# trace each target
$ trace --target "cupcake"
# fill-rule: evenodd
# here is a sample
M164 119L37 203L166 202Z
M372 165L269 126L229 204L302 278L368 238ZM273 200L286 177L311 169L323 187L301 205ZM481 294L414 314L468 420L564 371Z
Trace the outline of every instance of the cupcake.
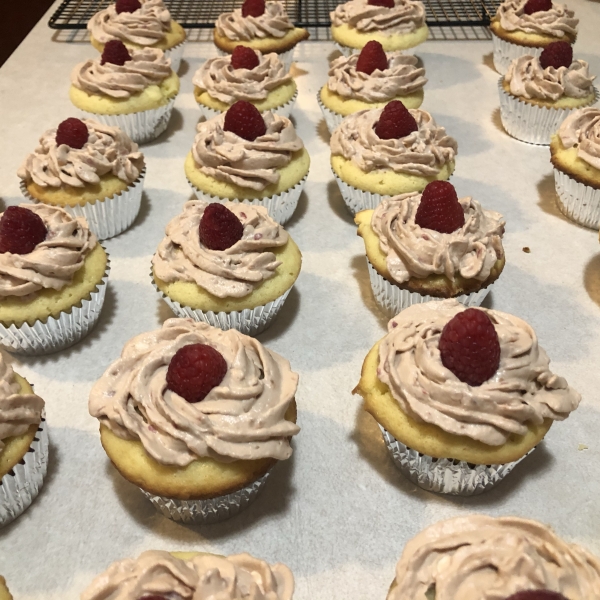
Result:
M238 100L243 100L252 104L261 112L270 111L288 118L298 94L296 84L276 53L263 54L245 46L237 46L231 55L206 60L193 77L194 89L194 96L205 118L209 119L225 111Z
M548 527L538 522L516 517L493 517L481 515L467 515L442 521L428 527L408 542L396 567L396 574L386 600L434 600L444 598L471 600L496 599L513 600L587 600L600 597L600 560L580 546L563 541Z
M278 1L252 0L245 0L240 8L235 9L231 12L221 13L215 22L214 43L224 54L231 54L238 45L246 46L266 54L274 52L279 55L287 73L292 65L295 46L303 40L308 39L309 35L307 30L295 27L290 20L283 3Z
M558 207L570 219L584 226L598 230L600 226L600 108L588 107L574 112L567 117L551 140L550 148L555 180Z
M117 127L102 124L92 120L71 118L64 121L56 128L50 129L43 134L35 151L27 156L17 173L21 180L21 190L24 196L32 201L62 208L75 217L84 217L97 238L104 239L117 235L127 229L134 221L140 208L145 171L144 159L136 144Z
M384 107L391 100L400 100L407 109L419 108L423 100L423 87L427 81L424 68L420 67L416 57L404 54L400 51L385 53L380 43L376 41L369 41L359 54L355 53L348 56L341 55L330 64L328 81L319 92L317 99L330 133L339 125L344 117L362 110Z
M548 145L551 137L565 118L575 109L594 104L598 97L598 92L592 84L595 77L589 75L587 62L582 60L573 60L573 50L568 42L553 42L546 47L539 57L525 55L515 59L510 65L506 75L499 80L499 91L502 123L507 132L517 139L530 143Z
M457 151L457 142L448 135L443 127L439 127L428 112L418 109L407 110L400 101L391 101L382 109L363 110L346 117L334 131L331 138L331 165L342 196L349 209L353 213L377 206L383 198L405 193L423 190L428 183L435 180L448 180L454 169L454 161Z
M248 335L255 335L268 327L283 305L300 271L301 255L297 246L286 231L271 218L264 207L229 203L223 204L192 201L185 203L183 212L167 224L164 238L152 260L153 283L177 316L192 318L226 330L234 328Z
M505 0L499 6L490 24L493 43L493 60L495 68L501 75L505 74L512 61L521 56L528 55L534 57L538 57L546 46L555 41L565 41L572 44L576 41L578 20L574 16L574 12L568 9L565 5L554 3L550 0Z
M369 41L374 40L380 42L386 52L391 51L406 50L424 42L428 36L428 29L425 19L426 14L424 4L417 0L350 0L339 5L330 14L332 25L331 30L333 39L343 54L349 55L357 49L363 48Z
M468 306L479 306L503 270L505 259L502 243L505 221L499 213L485 209L472 197L458 199L455 189L449 182L433 182L426 187L423 193L410 193L383 200L374 210L362 211L355 216L359 234L364 240L371 284L376 301L384 311L392 316L411 305L424 302L453 298Z
M247 554L224 556L201 552L172 552L151 550L142 553L138 558L121 560L110 565L107 571L97 577L81 596L81 600L105 600L109 598L160 598L167 597L230 600L292 600L295 582L289 567L279 563L271 565L264 561Z
M183 53L183 49L186 36L184 29L178 23L172 19L169 11L161 0L117 0L115 4L111 4L94 15L87 24L87 28L91 36L91 43L99 52L103 52L105 45L112 40L120 40L130 48L135 49L144 49L149 48L162 50L170 60L173 71L177 73Z
M48 438L46 422L43 416L44 408L44 401L34 393L29 383L13 371L0 352L0 527L7 525L27 509L38 494L47 470L48 448ZM11 597L0 576L0 600Z
M161 50L149 48L129 50L120 40L114 40L107 43L101 57L78 64L71 73L70 99L75 106L84 112L86 116L108 125L118 127L138 143L145 143L153 140L166 130L180 86L178 75L171 69L170 61Z
M1 575L0 577L0 600L13 600L13 598L8 589L6 585L6 581Z
M136 336L126 344L120 358L115 361L93 387L89 399L90 414L99 419L101 442L112 463L126 479L140 488L162 514L177 521L215 522L233 516L255 499L276 463L291 457L290 437L297 434L295 394L299 377L290 368L288 361L264 347L256 340L233 329L226 331L187 319L168 319L161 329Z
M68 347L83 338L96 325L104 300L109 269L107 255L82 217L74 217L59 207L42 204L24 204L9 207L0 216L0 346L11 352L26 354L46 354Z
M268 212L278 223L283 224L292 216L305 183L310 163L309 155L290 120L269 111L261 115L255 106L245 101L238 101L224 113L205 122L199 123L193 146L185 161L185 173L198 199L210 202L238 202L266 207Z
M550 372L548 356L538 345L535 333L529 325L517 317L499 311L464 307L454 299L410 306L389 322L387 335L371 349L364 362L360 381L355 391L364 398L365 408L379 424L389 451L397 467L416 485L430 491L464 496L482 493L503 479L544 437L554 420L564 420L579 404L580 396L560 377Z

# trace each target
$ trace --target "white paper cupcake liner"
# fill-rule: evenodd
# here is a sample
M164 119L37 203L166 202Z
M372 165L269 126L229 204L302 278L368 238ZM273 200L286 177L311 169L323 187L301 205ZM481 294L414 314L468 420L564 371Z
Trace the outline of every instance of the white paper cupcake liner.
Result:
M93 328L97 322L104 302L108 277L110 270L110 262L108 260L106 270L101 281L90 295L89 299L82 300L79 306L74 306L68 311L61 312L58 317L50 317L44 322L40 320L35 321L33 325L26 323L18 327L13 324L7 327L0 323L0 346L10 353L29 355L39 355L52 353L66 348L76 343L86 336Z
M240 490L226 495L204 500L180 500L153 495L142 489L142 491L158 511L166 517L178 522L204 524L217 523L228 519L236 515L251 504L256 498L264 486L270 473L269 472L248 486Z
M386 280L383 276L380 275L368 259L367 260L370 282L375 299L384 312L393 317L403 310L414 304L418 304L433 301L441 301L445 299L428 295L424 295L400 288ZM483 301L493 287L493 283L479 291L454 297L455 300L468 307L473 307L480 306Z
M505 464L477 465L454 459L445 458L439 459L418 452L408 447L394 438L386 429L379 425L388 450L397 468L413 483L425 490L438 493L462 496L472 496L480 494L492 488L509 474L520 461L533 452L534 448L519 460Z
M279 57L283 64L287 73L291 68L292 64L294 61L294 57L295 47L289 50L278 54ZM220 56L226 56L231 54L224 51L217 47L217 51Z
M37 496L41 487L47 471L48 452L49 444L47 426L44 412L38 429L31 445L21 461L8 473L0 480L0 528L11 522L26 510Z
M536 57L540 56L544 48L539 46L539 48L519 45L508 42L491 32L493 43L493 61L495 69L499 74L504 75L507 71L511 62L517 58L526 55Z
M317 94L317 101L319 106L321 110L328 129L330 134L339 126L344 118L344 116L331 110L324 105L321 99L321 90Z
M171 48L164 51L165 57L171 59L171 67L173 71L177 74L179 69L183 54L186 41L185 39L184 41Z
M126 190L109 198L93 203L87 203L81 206L62 206L68 213L76 217L85 217L90 230L101 240L107 239L116 236L130 227L139 213L146 171L145 167L136 181L131 184ZM23 196L32 202L39 203L37 199L29 194L24 181L21 179L20 188Z
M262 206L266 207L268 214L278 223L282 225L290 219L294 212L297 206L299 198L306 182L307 176L306 174L297 184L282 193L259 199L231 199L214 196L201 191L187 179L194 193L198 199L210 203L226 203L230 202L235 203L243 203L256 206Z
M551 136L556 132L561 124L569 114L584 106L591 106L597 102L599 94L598 89L594 87L594 99L589 103L576 108L555 108L531 104L520 99L505 91L502 84L504 78L500 78L498 84L500 103L501 117L502 123L507 133L518 140L534 144L549 145Z
M361 190L350 185L345 182L332 170L344 201L350 212L354 215L362 210L371 209L375 209L380 203L382 199L392 197L388 195L383 195Z
M554 171L555 185L557 194L556 201L557 205L563 214L573 221L586 227L597 230L600 228L600 189L586 185L577 181L565 173L555 168Z

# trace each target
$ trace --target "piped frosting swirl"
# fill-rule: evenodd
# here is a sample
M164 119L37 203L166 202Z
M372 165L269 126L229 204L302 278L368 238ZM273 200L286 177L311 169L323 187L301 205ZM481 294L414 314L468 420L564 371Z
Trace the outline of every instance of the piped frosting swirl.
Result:
M417 0L394 0L394 7L391 8L369 5L367 0L351 0L337 6L330 14L331 21L334 27L346 24L360 32L382 32L390 35L395 34L404 34L413 32L425 25L425 8L423 3Z
M247 41L258 38L283 38L294 26L288 16L284 6L281 2L270 1L265 3L265 12L257 17L249 16L244 18L240 8L228 13L221 13L215 23L216 33L233 41Z
M554 3L549 11L539 11L529 15L524 12L524 8L528 0L505 0L498 8L495 18L499 20L501 27L506 31L510 32L519 31L532 34L548 35L558 38L577 35L577 27L579 20L574 17L574 12L568 9L565 5Z
M600 109L593 107L587 107L573 112L562 123L558 131L558 135L563 145L566 149L577 148L577 156L589 165L596 169L600 170Z

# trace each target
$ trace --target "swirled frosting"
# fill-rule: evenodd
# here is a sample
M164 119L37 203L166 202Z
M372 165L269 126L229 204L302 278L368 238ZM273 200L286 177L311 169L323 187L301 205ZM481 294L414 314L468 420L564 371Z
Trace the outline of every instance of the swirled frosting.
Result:
M496 15L503 29L510 32L517 31L528 33L546 35L562 38L566 35L577 36L577 27L579 20L574 17L574 12L568 9L565 5L554 3L549 11L539 11L529 15L524 12L524 7L528 0L505 0L498 8Z
M577 156L591 166L600 170L600 108L586 107L573 112L562 123L558 131L558 135L566 149L577 147Z
M128 183L134 182L139 176L144 165L142 153L138 151L138 145L126 134L118 128L102 124L89 119L82 119L88 129L88 140L81 149L72 148L64 144L56 145L56 128L49 129L41 137L38 146L33 153L29 154L17 172L18 176L27 182L32 181L42 187L61 187L63 184L82 189L87 184L98 184L102 175L111 174Z
M382 71L377 69L370 75L356 70L359 54L355 53L348 57L340 56L331 63L328 75L327 87L332 92L346 98L359 100L372 103L388 101L399 96L404 96L422 89L427 81L424 68L418 66L418 59L411 55L404 55L401 51L387 52L388 68Z
M30 426L40 422L45 402L38 396L32 393L21 393L21 387L14 374L12 367L6 363L2 354L0 352L0 452L4 449L7 438L24 434Z
M137 600L144 597L158 595L181 600L291 600L294 589L294 578L288 567L282 564L271 565L248 554L233 555L228 557L202 553L185 560L163 551L150 550L143 553L136 559L126 559L113 563L106 572L98 576L81 596L81 600Z
M369 5L367 0L351 0L337 6L330 14L331 21L333 26L340 26L344 24L361 32L384 32L390 34L400 34L411 33L425 25L425 8L423 3L417 0L395 0L395 7L391 8Z
M378 375L380 381L388 385L392 395L404 413L417 421L433 424L454 435L463 435L491 446L503 445L511 434L524 435L528 430L528 424L541 424L545 419L564 420L579 404L581 396L568 386L564 378L554 375L549 369L549 360L543 349L538 346L536 334L526 322L512 315L493 310L483 309L490 318L498 336L501 350L499 367L495 375L480 386L471 386L461 381L442 364L438 347L441 331L449 320L466 308L455 300L451 299L410 306L388 323L388 333L380 343Z
M294 26L288 16L284 6L281 2L271 1L266 3L264 13L257 17L250 16L243 17L240 8L228 13L221 13L215 23L216 33L233 41L246 41L258 38L283 38Z
M47 230L46 238L35 247L33 251L27 254L0 253L0 297L17 296L21 297L46 289L59 290L71 283L74 274L82 267L87 256L96 245L98 239L88 228L87 223L83 217L74 217L61 208L49 205L28 203L19 205L38 215L42 220Z
M152 260L155 276L168 283L175 281L191 281L218 298L232 297L240 298L249 294L261 283L275 274L276 268L282 263L268 249L285 245L289 238L287 232L269 216L265 207L230 203L226 207L238 217L244 228L242 238L227 250L221 251L212 250L203 245L199 237L199 224L208 203L201 201L189 201L184 205L183 212L170 221L166 228L166 234Z
M141 49L130 49L131 60L127 61L121 66L107 62L101 65L101 57L90 59L77 65L71 73L71 84L89 94L98 94L120 99L128 98L132 95L139 94L151 85L158 85L172 74L171 59L165 57L164 53L160 49L145 48Z
M261 191L271 184L278 184L280 176L278 170L288 165L292 158L292 154L304 148L303 143L296 133L293 125L289 119L266 111L263 115L267 132L253 141L247 141L232 132L223 130L225 113L199 124L192 149L193 158L200 171L207 175L224 182L255 190Z
M99 11L88 22L87 27L93 38L103 44L113 39L118 39L143 46L151 46L164 39L171 26L171 15L162 0L140 0L141 8L131 13L127 12L117 13L115 4L111 4L105 9Z
M161 329L136 336L125 345L120 358L115 361L93 387L89 399L90 414L98 419L116 435L127 440L140 440L148 454L162 464L185 466L199 457L209 456L221 461L248 460L272 457L280 460L290 458L292 451L288 438L299 432L299 427L284 417L296 391L299 376L291 371L288 361L264 347L257 340L232 329L225 331L186 319L168 319ZM228 367L225 379L200 402L189 403L167 387L166 376L171 358L181 347L197 343L211 345L224 357Z
M433 274L442 274L453 281L457 273L467 279L486 280L497 260L504 256L502 244L505 222L499 213L482 209L480 203L470 197L459 199L465 215L465 224L453 233L444 233L422 228L414 222L421 199L421 193L410 193L383 200L373 212L371 227L378 237L381 251L387 256L386 263L390 274L395 282L404 283L412 277L423 278Z
M482 515L470 515L439 522L425 529L407 544L396 568L396 578L387 600L427 600L427 591L435 589L435 600L502 600L520 591L544 589L560 593L570 600L587 600L600 597L600 560L579 546L562 541L553 531L541 523L516 517L495 518Z
M417 109L408 110L417 122L418 130L404 137L397 139L381 139L374 130L383 109L362 110L347 116L332 134L330 145L332 154L342 156L347 160L352 160L363 172L370 172L377 169L383 169L427 177L436 175L444 165L454 160L457 150L457 142L448 135L443 127L438 127L433 118L428 112Z

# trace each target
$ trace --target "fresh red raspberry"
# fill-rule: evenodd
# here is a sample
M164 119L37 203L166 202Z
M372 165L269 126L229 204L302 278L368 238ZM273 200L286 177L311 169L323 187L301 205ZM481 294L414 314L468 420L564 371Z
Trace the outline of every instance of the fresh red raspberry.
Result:
M368 5L381 7L392 8L395 6L394 0L368 0Z
M42 219L35 213L25 208L17 206L9 206L3 214L0 220L0 253L27 254L33 251L38 244L45 240L47 234L47 230Z
M121 66L126 62L131 60L131 56L126 46L119 40L111 40L106 43L101 56L101 64L109 63Z
M388 60L382 46L378 41L372 40L365 45L361 51L356 66L356 70L370 75L377 69L382 71L388 68Z
M251 17L258 17L264 14L266 8L265 5L265 0L245 0L243 4L241 10L243 17L253 16Z
M224 120L224 130L232 132L244 139L248 141L253 141L266 133L266 126L263 118L257 108L249 102L243 100L239 100L232 105L226 112Z
M512 595L505 600L567 600L562 594L546 590L531 590L527 591L523 591Z
M227 363L221 354L210 346L198 343L184 346L177 351L172 358L168 368L166 378L167 388L176 393L190 403L195 403L203 400L210 391L221 383L227 371Z
M200 221L199 228L199 235L201 243L209 249L222 251L228 249L241 239L243 234L243 226L241 222L235 214L223 205L219 203L212 203L207 206Z
M413 132L418 130L417 124L414 118L401 101L395 100L390 102L385 106L375 127L375 133L382 139L397 139L408 135Z
M239 69L243 68L251 70L259 65L259 58L255 51L251 48L239 45L237 45L232 54L231 61L232 69Z
M125 12L132 13L141 8L141 3L137 0L116 0L115 9L118 14Z
M446 324L441 333L439 341L439 348L442 364L455 374L457 378L471 386L479 386L493 376L498 369L500 357L500 346L497 333L488 315L482 310L470 308L457 314Z
M465 221L463 208L459 202L455 188L452 184L446 181L433 181L426 186L422 194L420 203L415 216L415 223L421 227L443 233L451 233L459 229L464 225Z
M545 69L551 66L557 69L560 67L570 67L573 61L573 48L568 42L562 41L549 43L542 52L540 56L540 63L543 69Z
M80 120L76 118L69 118L59 124L55 138L57 145L65 144L74 149L81 149L88 140L89 135L87 126Z
M524 13L530 15L536 12L548 11L552 9L552 0L528 0L524 7Z

